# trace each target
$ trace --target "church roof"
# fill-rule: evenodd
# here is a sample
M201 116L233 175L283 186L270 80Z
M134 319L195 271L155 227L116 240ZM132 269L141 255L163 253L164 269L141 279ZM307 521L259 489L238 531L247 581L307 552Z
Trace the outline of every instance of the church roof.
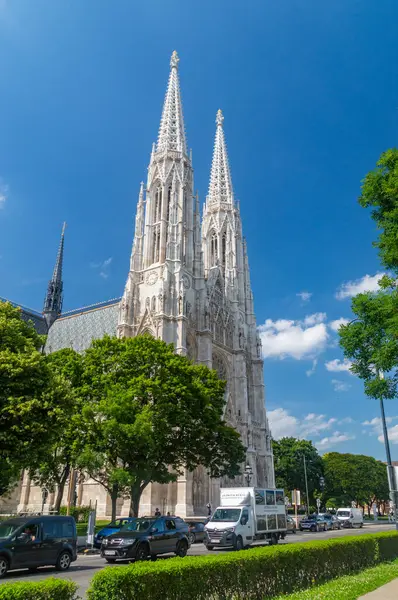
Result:
M63 348L72 348L79 352L86 350L91 344L94 339L100 339L106 334L112 336L116 335L120 298L116 298L108 301L77 309L64 313L54 322L49 331L45 347L45 351L48 353L54 352Z
M218 110L216 118L216 132L211 171L209 190L207 199L209 203L222 202L228 202L233 204L233 190L228 155L223 126L224 117L221 110Z

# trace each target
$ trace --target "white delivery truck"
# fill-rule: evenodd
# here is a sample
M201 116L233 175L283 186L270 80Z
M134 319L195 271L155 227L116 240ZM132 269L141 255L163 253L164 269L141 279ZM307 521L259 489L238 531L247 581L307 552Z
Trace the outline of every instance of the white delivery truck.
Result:
M340 522L343 527L349 528L358 527L363 528L363 513L361 509L355 508L339 508L336 513L336 515Z
M214 512L205 527L205 544L208 550L212 550L216 547L233 547L236 551L251 545L253 541L260 539L267 539L270 545L278 543L279 538L285 538L287 527L285 501L283 489L263 489L244 487L240 488L221 488L220 505Z

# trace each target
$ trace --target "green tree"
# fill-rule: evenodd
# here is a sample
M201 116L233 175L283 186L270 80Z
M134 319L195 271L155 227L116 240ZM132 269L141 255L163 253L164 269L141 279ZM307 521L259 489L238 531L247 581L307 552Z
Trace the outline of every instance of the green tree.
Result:
M365 393L371 398L388 399L396 397L398 382L398 292L397 283L394 277L384 276L381 280L381 290L376 293L360 294L353 298L352 309L355 317L352 323L339 328L340 344L346 357L353 361L352 371L365 381ZM380 232L378 239L374 244L378 249L382 264L392 271L393 276L398 274L398 149L391 149L382 154L375 169L365 177L359 202L363 207L372 209L372 216ZM386 374L382 380L379 376L380 371Z
M57 434L56 423L61 413L67 408L69 401L63 390L62 382L57 376L53 375L42 351L45 339L37 334L32 324L22 320L20 309L14 307L9 303L0 302L0 482L0 494L5 493L15 481L21 469L26 468L38 463L41 457L45 456L48 447Z
M294 489L300 489L302 494L306 492L303 458L305 455L307 474L309 499L306 501L309 505L314 504L315 500L314 492L320 488L320 479L323 475L323 464L322 459L317 450L310 441L299 439L292 437L285 437L278 441L273 440L273 446L276 482L277 487L283 487L286 493Z
M325 479L326 484L324 494L324 500L334 499L339 506L350 506L353 501L360 506L368 505L369 512L373 502L379 504L389 498L386 466L372 457L363 455L345 454L333 452L324 455Z
M98 341L85 353L82 395L85 400L84 415L87 444L82 456L82 466L108 489L115 489L112 499L112 517L115 516L117 495L129 488L131 500L131 514L137 515L142 492L150 482L167 483L175 480L186 468L190 471L202 464L212 477L237 476L245 459L245 450L236 431L223 421L225 382L220 381L215 372L202 365L193 365L186 357L175 354L173 346L147 336L121 339L106 337Z
M55 512L59 512L64 492L65 485L73 467L76 466L76 459L82 448L82 441L84 437L84 432L81 428L81 418L82 402L80 396L82 370L82 356L72 349L63 349L47 355L47 362L53 375L57 375L63 383L64 392L69 395L70 401L64 411L59 413L57 421L54 426L58 433L49 447L46 454L32 470L31 477L42 487L46 487L50 492L57 491L54 507Z

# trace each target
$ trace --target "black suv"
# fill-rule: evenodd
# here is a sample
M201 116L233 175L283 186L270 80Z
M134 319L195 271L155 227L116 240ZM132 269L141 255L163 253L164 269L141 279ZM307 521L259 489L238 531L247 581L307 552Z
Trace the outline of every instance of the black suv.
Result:
M63 571L67 570L72 562L77 559L77 540L75 520L71 517L61 516L39 516L35 517L23 517L10 519L0 522L0 578L5 576L8 570L29 568L34 571L38 566L53 565L59 570Z
M158 554L174 553L178 556L185 557L190 546L188 525L179 517L146 517L138 518L127 524L119 531L103 539L101 547L101 554L109 563L113 563L118 559L126 559L145 560L149 558L155 560Z

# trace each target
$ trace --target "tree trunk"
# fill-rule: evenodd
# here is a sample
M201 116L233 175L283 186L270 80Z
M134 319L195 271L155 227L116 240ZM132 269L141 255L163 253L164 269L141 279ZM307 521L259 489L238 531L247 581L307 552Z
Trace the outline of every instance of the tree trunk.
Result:
M142 493L141 487L139 483L132 485L130 491L130 502L129 517L138 517L140 500Z
M117 505L117 501L119 494L119 488L117 484L113 484L112 490L110 494L111 498L111 522L114 523L116 519Z
M57 493L56 500L54 506L54 510L58 515L59 513L60 509L64 492L65 485L67 480L70 473L70 465L65 465L64 471L59 482L57 489Z

